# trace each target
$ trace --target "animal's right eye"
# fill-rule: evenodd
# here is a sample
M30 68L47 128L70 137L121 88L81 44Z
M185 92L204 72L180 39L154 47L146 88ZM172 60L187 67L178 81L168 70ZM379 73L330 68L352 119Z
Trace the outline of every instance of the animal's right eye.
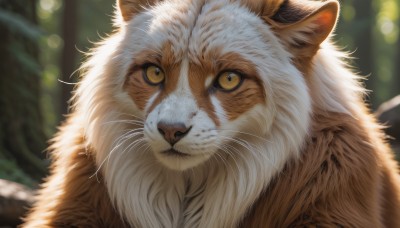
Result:
M146 66L143 69L143 76L146 82L151 85L157 85L163 82L165 78L165 75L161 68L155 65L151 64Z

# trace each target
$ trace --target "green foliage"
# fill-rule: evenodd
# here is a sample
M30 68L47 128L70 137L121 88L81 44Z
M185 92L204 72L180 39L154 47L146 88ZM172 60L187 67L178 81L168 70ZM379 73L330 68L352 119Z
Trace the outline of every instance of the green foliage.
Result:
M80 1L79 15L81 23L78 32L79 33L78 40L77 48L83 52L87 52L98 42L104 37L112 31L112 22L111 20L114 12L113 5L114 1L94 0L87 0L85 1ZM80 59L78 57L77 68L80 65L83 58L82 54Z
M48 138L53 135L60 120L60 115L58 112L60 103L59 86L60 71L59 67L60 63L60 56L63 45L63 41L60 36L61 24L60 18L62 11L62 0L39 0L37 6L37 12L39 19L39 24L42 30L44 30L46 35L39 40L39 46L41 50L40 60L43 70L41 84L42 90L41 103L41 107L44 118L44 131Z
M9 53L10 54L18 61L19 61L21 66L22 66L29 72L35 74L40 74L41 72L41 67L38 63L37 60L23 51L21 45L18 44L18 43L14 43L7 48L7 49Z
M19 35L31 41L36 42L43 35L43 31L39 29L39 27L33 24L29 21L15 13L0 9L0 24L10 32L14 34ZM35 74L41 74L41 68L36 59L32 58L32 56L25 53L19 42L15 42L9 46L5 48L9 55L10 55L20 62L21 66L24 66L28 72Z
M381 103L395 96L400 93L400 68L399 64L400 58L399 25L399 18L400 0L349 0L347 1L341 1L342 7L340 19L336 38L340 46L345 47L347 51L351 52L356 66L356 71L360 73L367 78L366 84L371 91L369 95L373 108L377 108ZM360 18L359 15L364 13L367 10L371 10L371 16ZM369 33L360 36L364 30L370 30ZM366 65L369 69L362 69ZM366 48L368 55L364 54Z
M4 179L16 182L23 184L32 188L37 186L37 182L36 182L23 172L18 166L15 161L11 160L0 159L0 179Z
M46 164L42 161L43 156L42 151L46 148L45 138L42 132L42 117L39 110L40 82L41 67L38 61L39 51L37 43L44 34L35 23L36 15L34 8L36 1L34 0L28 2L23 0L0 1L0 60L1 58L0 71L3 77L0 77L0 106L5 108L0 113L0 127L1 131L0 138L0 178L8 179L33 186L33 178L37 181L41 179L46 172Z
M37 10L39 18L39 23L46 35L40 41L41 54L40 59L41 65L43 66L42 83L43 94L41 100L45 123L45 133L50 137L53 135L59 122L62 118L59 112L60 108L60 92L61 82L59 80L61 76L60 64L61 60L61 54L64 42L61 36L61 17L64 9L63 1L59 0L40 0L37 6ZM84 1L78 1L78 23L76 27L78 34L76 46L76 52L78 56L75 61L75 69L78 69L82 61L84 61L84 53L89 52L90 48L104 36L112 30L111 19L113 12L113 5L114 1L94 0L86 0ZM76 82L79 74L77 70L71 77L68 83Z
M37 26L28 21L22 17L14 13L1 9L0 10L0 22L10 30L13 32L18 33L34 41L41 37L43 33Z

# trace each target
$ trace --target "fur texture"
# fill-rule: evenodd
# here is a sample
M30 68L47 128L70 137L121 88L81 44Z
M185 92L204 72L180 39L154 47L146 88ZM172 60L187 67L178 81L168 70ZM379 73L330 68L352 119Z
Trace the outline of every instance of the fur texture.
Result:
M56 137L52 148L53 164L50 176L39 193L37 202L26 219L25 227L54 227L64 225L82 227L282 227L295 226L400 227L400 190L397 167L384 141L379 128L362 103L363 90L354 76L341 61L342 54L336 51L327 38L335 25L338 11L338 2L254 0L159 1L118 0L119 12L116 21L119 31L101 44L84 66L84 76L75 93L73 112ZM225 71L240 74L240 83L233 91L224 91L217 81ZM170 126L184 126L186 134L175 143L168 143L159 123ZM160 85L148 83L146 68L150 63L166 76Z

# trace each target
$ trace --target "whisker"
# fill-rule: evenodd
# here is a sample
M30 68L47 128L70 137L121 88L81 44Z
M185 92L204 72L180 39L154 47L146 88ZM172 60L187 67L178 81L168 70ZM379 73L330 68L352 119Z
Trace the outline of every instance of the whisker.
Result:
M230 166L227 160L226 161L226 157L225 159L220 153L215 153L217 159L218 157L226 167ZM223 150L224 152L224 149L220 147L216 147L220 150Z
M97 177L97 174L102 167L106 161L109 161L110 156L121 146L129 139L130 139L137 136L137 135L144 134L140 132L127 132L132 134L128 134L127 136L125 132L124 136L125 134L126 136L123 137L121 136L116 139L117 143L118 142L116 146L113 147L111 151L110 151L106 157L99 166L93 175L88 178L92 178L95 174ZM137 140L134 140L130 145L134 144ZM114 141L113 145L115 143ZM141 137L140 139L142 139Z
M224 131L237 133L246 135L254 137L268 143L272 142L260 136L250 133L241 131L226 129L213 129L216 131L222 132Z
M241 169L238 167L240 167L237 161L235 155L234 157L234 152L229 149L230 148L236 150L236 153L240 155L238 156L242 156L239 152L239 150L238 149L234 147L229 145L229 144L223 145L224 149L225 147L224 153L225 151L228 155L229 156L231 157L231 160L232 158L238 170Z
M253 147L252 148L250 144L249 146L249 143L243 140L237 138L233 138L222 136L218 136L225 139L227 139L232 142L234 142L242 146L247 149L247 150L252 151Z
M117 144L123 140L124 139L126 139L132 136L135 136L131 134L133 134L133 133L143 134L143 131L142 133L140 132L144 130L142 129L144 128L139 128L141 129L126 130L128 131L124 133L124 134L120 136L114 141L112 145Z
M113 145L114 145L116 141L126 136L127 135L128 135L132 133L133 133L137 132L135 133L143 132L143 128L137 128L133 129L125 129L120 132L123 132L123 134L118 137L113 143Z
M217 146L217 148L225 152L234 162L237 169L238 170L240 169L238 164L235 158L231 152L228 148L222 145L221 146ZM217 152L216 155L220 157L224 161L225 166L229 166L229 167L232 171L233 173L235 170L232 166L227 160L227 159L222 157L222 155Z
M114 123L126 123L135 125L139 126L143 126L144 124L143 122L134 120L112 120L114 121L109 121L102 124L103 125Z
M138 144L142 142L143 142L143 138L140 138L136 140L131 143L122 151L120 155L123 155L127 150L131 150L133 148ZM110 152L109 156L107 156L105 160L109 161L108 162L107 163L108 166L111 153Z
M142 146L148 145L145 140L144 138L139 138L141 139L136 140L134 145L130 144L122 153L122 154L132 149L140 144L142 145L138 148L137 147L137 151L138 151L144 147Z
M232 138L221 136L220 137L224 138L224 141L229 141L237 144L245 148L246 150L246 152L255 153L260 150L253 145L251 145L247 142L238 138ZM241 152L235 147L231 145L228 144L224 145L227 146L235 150L239 156L243 156ZM267 157L267 161L275 170L279 170L273 162Z
M140 143L146 142L144 138L142 137L138 139L129 144L121 153L121 155L125 153L125 152L130 150L136 146Z
M133 117L140 120L144 122L146 120L142 117L140 117L135 115L131 113L126 113L122 112L118 114L121 116L125 116L124 115L128 116Z

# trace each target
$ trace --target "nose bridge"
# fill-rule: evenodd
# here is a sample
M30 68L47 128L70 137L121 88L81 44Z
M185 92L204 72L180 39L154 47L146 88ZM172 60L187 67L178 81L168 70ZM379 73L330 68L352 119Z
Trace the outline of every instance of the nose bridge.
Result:
M179 77L175 90L167 96L163 102L161 103L159 111L159 121L172 123L176 122L180 122L187 123L188 120L191 113L195 112L196 108L196 102L193 97L189 84L189 62L188 58L183 58L180 68Z
M158 122L174 123L177 122L183 123L187 126L191 115L196 112L196 103L193 98L189 97L189 94L184 94L176 93L177 94L172 94L161 103L159 110Z

